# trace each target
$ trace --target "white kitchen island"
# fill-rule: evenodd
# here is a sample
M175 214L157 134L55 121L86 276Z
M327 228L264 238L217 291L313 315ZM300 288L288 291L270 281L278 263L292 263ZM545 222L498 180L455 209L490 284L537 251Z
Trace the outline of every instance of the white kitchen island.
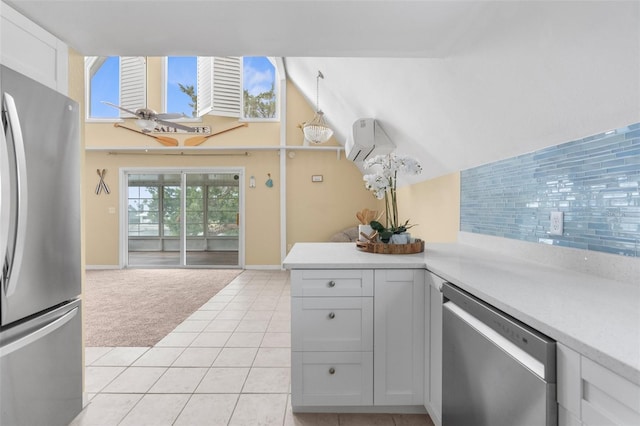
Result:
M440 305L432 288L445 280L450 282L552 338L558 342L558 394L560 424L596 424L608 421L612 424L640 424L640 288L637 284L625 283L509 257L462 244L427 244L424 254L388 255L362 252L352 243L297 243L282 264L292 272L292 400L295 411L417 411L421 406L415 403L420 397L437 424L439 420L437 389L438 363L432 359L438 343L433 337L434 310ZM296 343L300 337L326 332L323 327L302 317L294 304L326 303L327 315L338 317L337 307L322 298L333 298L330 290L335 290L335 301L342 303L340 297L360 300L363 307L371 297L375 312L350 313L359 320L360 339L372 337L372 345L362 346L359 350L317 351L322 345L307 350ZM352 395L357 391L366 395L357 403L335 404L346 399L329 397L340 369L329 365L339 359L359 371L344 383L354 384L359 377L361 386L344 391ZM364 274L358 279L339 277L348 271ZM422 392L416 383L409 383L409 375L422 378ZM383 339L400 333L406 338L389 343ZM329 376L323 375L324 366L333 371ZM320 395L305 395L305 391L312 389ZM326 312L319 310L315 319L321 319ZM392 283L396 278L399 284L395 290ZM375 362L380 357L385 357L386 362ZM400 368L394 363L400 360L404 361ZM434 283L433 274L442 280ZM329 352L334 358L322 358ZM383 318L375 315L390 313Z

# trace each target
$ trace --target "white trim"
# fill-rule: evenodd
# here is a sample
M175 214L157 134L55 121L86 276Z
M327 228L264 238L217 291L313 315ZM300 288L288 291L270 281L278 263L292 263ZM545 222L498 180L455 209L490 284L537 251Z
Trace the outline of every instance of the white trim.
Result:
M162 57L161 78L161 99L162 111L169 112L167 103L168 97L167 89L168 83L168 56ZM197 63L196 65L196 75L197 73Z
M280 239L280 268L284 269L282 263L287 255L287 171L286 167L287 159L286 151L287 147L287 138L286 101L287 97L286 88L286 75L283 61L281 57L278 57L275 64L277 73L279 77L278 86L279 84L277 100L279 106L280 128L280 150L279 154L280 166L280 228L281 232Z
M128 168L119 168L119 178L120 186L119 190L120 198L119 203L120 207L119 216L119 261L118 265L120 269L123 269L126 263L126 259L128 259L128 180L128 176L127 172Z
M121 266L117 265L85 265L85 270L114 270L123 269Z
M198 146L190 147L180 146L176 147L146 146L132 147L128 146L96 147L85 147L85 152L103 152L126 153L139 151L146 153L160 152L163 153L185 153L192 152L194 153L212 151L276 151L281 150L285 151L290 150L335 151L339 154L342 151L344 151L344 147L340 146L276 146L277 145L269 146L242 145L238 146L212 146L202 147Z
M282 270L282 266L280 265L244 265L246 266L242 269L249 270Z

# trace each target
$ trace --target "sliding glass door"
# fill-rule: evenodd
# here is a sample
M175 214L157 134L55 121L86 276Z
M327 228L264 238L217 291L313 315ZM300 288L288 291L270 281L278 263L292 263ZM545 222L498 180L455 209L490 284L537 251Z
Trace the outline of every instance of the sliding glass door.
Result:
M127 246L126 266L139 267L242 267L240 212L242 200L241 193L242 171L219 171L215 170L199 171L164 172L151 173L132 170L124 173L127 184Z
M186 176L187 185L186 206L186 228L187 236L186 265L239 265L239 203L240 199L238 174L210 173L202 174L190 174Z

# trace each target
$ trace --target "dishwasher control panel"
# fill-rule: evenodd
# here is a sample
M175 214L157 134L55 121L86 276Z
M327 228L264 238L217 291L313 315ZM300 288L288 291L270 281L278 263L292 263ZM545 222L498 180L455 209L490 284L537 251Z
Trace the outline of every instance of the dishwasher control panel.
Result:
M485 325L489 327L506 339L541 362L552 365L553 374L555 374L555 341L511 316L505 313L468 292L448 282L443 285L443 303L450 301Z

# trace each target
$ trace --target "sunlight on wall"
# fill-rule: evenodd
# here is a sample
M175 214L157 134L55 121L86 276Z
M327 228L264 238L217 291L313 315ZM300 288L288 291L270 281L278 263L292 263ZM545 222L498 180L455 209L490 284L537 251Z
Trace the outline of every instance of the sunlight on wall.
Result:
M460 206L460 173L456 172L407 187L403 187L398 190L400 216L402 221L409 219L411 224L417 224L408 231L415 237L421 238L427 242L456 242L459 228Z

